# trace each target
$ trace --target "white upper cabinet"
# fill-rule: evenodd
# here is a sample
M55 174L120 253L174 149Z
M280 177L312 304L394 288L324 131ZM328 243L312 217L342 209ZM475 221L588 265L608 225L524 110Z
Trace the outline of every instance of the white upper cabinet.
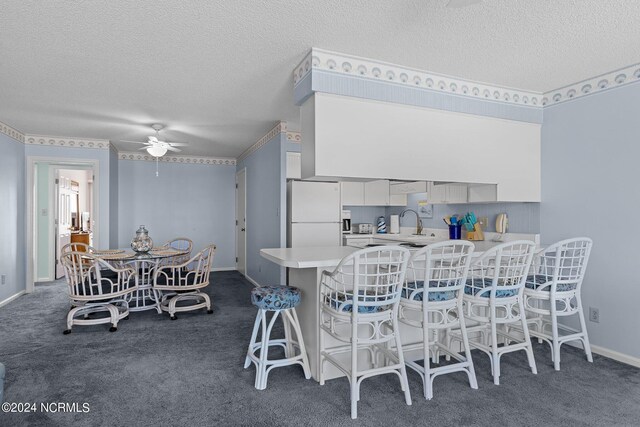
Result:
M364 182L351 182L345 181L340 183L341 193L341 204L344 206L361 206L365 204L365 189Z
M297 152L287 152L286 163L286 175L287 179L301 179L301 153Z
M364 204L368 206L388 206L390 201L389 182L388 180L377 180L364 183Z
M468 203L497 202L497 184L469 184L468 189Z
M439 184L431 182L428 185L428 195L427 200L432 204L443 204L468 203L468 185L463 183L447 183Z
M406 194L419 193L423 193L427 192L427 182L421 181L411 182L394 183L390 185L390 194L395 195Z
M425 108L316 92L301 107L301 121L303 140L302 175L304 179L331 180L353 179L362 180L400 180L497 184L496 201L526 201L539 202L541 197L541 124Z

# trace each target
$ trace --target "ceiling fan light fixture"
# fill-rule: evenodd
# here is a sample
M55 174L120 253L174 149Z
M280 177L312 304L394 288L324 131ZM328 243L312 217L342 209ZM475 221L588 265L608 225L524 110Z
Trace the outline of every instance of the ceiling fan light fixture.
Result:
M146 150L151 156L156 157L161 157L167 153L167 148L160 145L153 145L148 147L147 146Z

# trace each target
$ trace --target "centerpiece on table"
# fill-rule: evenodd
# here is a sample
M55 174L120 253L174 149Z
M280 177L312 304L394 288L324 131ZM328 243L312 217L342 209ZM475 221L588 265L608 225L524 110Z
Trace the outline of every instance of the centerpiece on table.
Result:
M153 245L153 240L149 236L148 230L146 229L144 225L140 225L140 228L136 231L136 235L131 242L131 247L134 252L139 253L145 253L152 249Z

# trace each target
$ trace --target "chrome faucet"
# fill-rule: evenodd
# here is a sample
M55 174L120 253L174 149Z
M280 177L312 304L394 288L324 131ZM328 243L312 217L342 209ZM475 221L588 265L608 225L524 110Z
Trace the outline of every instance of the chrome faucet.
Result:
M416 216L416 235L421 235L423 230L423 227L422 222L419 216L418 212L412 209L406 209L400 213L400 218L404 217L405 213L409 212L413 212Z

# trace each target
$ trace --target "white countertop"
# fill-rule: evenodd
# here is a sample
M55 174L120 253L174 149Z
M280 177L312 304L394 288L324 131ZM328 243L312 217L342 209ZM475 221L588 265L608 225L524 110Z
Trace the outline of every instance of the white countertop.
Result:
M359 249L349 246L330 246L328 247L309 247L287 248L269 248L260 250L261 256L281 266L293 268L308 268L335 267L345 257Z

